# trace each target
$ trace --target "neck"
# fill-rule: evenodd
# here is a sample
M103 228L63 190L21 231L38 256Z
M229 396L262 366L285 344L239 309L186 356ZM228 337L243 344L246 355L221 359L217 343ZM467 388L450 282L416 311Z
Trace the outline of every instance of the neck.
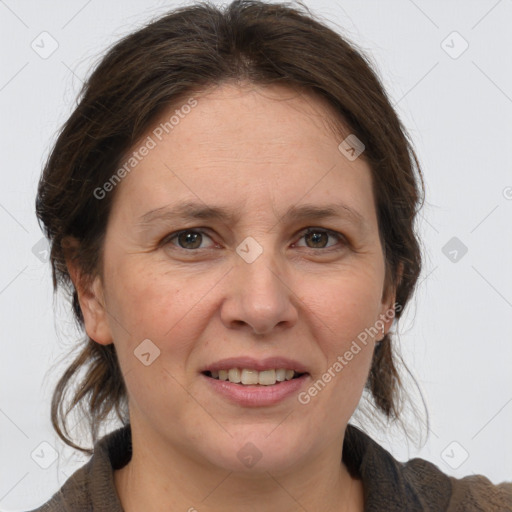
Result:
M125 512L144 510L148 512L166 512L170 510L180 510L188 512L216 512L222 510L246 510L250 504L250 510L256 512L303 512L307 510L321 510L325 512L363 512L363 487L361 481L352 477L341 460L341 450L343 439L322 453L292 469L282 472L265 471L251 474L242 474L210 466L175 449L161 450L161 443L155 443L151 436L144 435L132 425L132 458L126 466L114 472L115 486Z

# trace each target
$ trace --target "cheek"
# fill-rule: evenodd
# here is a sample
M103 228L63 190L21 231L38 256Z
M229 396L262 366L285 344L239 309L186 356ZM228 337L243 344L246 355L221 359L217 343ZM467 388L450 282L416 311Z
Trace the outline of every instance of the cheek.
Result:
M167 348L171 341L174 354L190 349L190 345L204 327L206 317L204 309L209 291L213 288L218 276L185 272L176 269L171 272L157 263L153 264L141 258L128 258L109 274L109 308L112 312L110 324L114 334L114 340L121 343L123 350L134 349L143 339L150 339L161 349Z
M329 280L324 286L322 295L310 293L303 298L318 329L315 334L316 344L321 351L325 361L321 373L314 376L310 396L317 406L317 414L326 415L326 421L331 412L338 411L342 414L346 411L353 411L357 404L367 379L375 344L374 336L378 336L378 332L372 330L379 315L381 300L381 277L369 270L359 271L340 273L338 278ZM332 406L326 407L327 401ZM303 285L307 287L307 280Z
M328 342L330 351L335 350L344 350L347 342L357 338L359 334L374 325L378 317L381 306L382 285L383 277L369 265L365 268L349 269L332 276L330 280L324 280L322 288L309 286L309 291L306 299L308 308L320 320L320 324L325 326L325 335L321 337ZM306 280L303 286L308 290L308 281ZM318 294L320 288L322 292Z

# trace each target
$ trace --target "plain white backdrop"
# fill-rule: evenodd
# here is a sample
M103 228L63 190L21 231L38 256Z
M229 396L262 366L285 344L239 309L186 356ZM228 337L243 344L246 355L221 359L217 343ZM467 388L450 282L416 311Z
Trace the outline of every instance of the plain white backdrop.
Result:
M388 1L330 0L304 0L308 7L368 53L413 141L421 162L426 184L426 201L418 225L424 249L424 266L416 296L408 307L400 329L400 349L427 402L432 428L423 447L404 442L403 437L366 426L368 432L401 460L420 457L430 460L448 474L460 477L474 473L485 475L495 483L512 478L512 276L512 0L451 1L401 0ZM66 304L60 299L54 308L49 262L33 209L37 180L57 132L73 108L82 81L109 45L154 17L184 2L139 0L102 2L95 0L24 1L0 0L0 74L1 142L0 233L3 248L0 269L1 354L0 363L0 509L6 511L28 510L46 501L85 460L63 444L52 429L49 417L51 392L64 367L49 372L50 366L70 348L77 336Z

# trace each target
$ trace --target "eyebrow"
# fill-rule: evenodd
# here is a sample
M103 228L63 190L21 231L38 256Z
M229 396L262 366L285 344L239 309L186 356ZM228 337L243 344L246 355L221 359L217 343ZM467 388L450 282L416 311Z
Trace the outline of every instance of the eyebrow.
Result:
M227 223L235 224L242 214L242 208L229 209L218 206L209 206L202 203L188 202L182 202L171 206L165 206L150 211L142 215L137 224L143 227L154 223L175 220L218 220ZM345 219L367 231L368 225L363 215L349 206L339 203L331 203L323 205L309 204L292 205L278 221L299 221L329 219Z

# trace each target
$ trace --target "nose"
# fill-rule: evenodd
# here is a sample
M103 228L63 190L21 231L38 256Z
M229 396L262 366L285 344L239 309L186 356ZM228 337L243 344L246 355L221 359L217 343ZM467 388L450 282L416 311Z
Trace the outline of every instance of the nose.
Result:
M247 330L254 335L260 336L269 335L279 330L290 328L297 322L298 316L297 304L298 299L292 288L291 279L276 263L274 257L263 252L254 262L248 263L241 259L235 262L235 268L227 275L226 297L222 304L221 311L221 320L227 328Z

